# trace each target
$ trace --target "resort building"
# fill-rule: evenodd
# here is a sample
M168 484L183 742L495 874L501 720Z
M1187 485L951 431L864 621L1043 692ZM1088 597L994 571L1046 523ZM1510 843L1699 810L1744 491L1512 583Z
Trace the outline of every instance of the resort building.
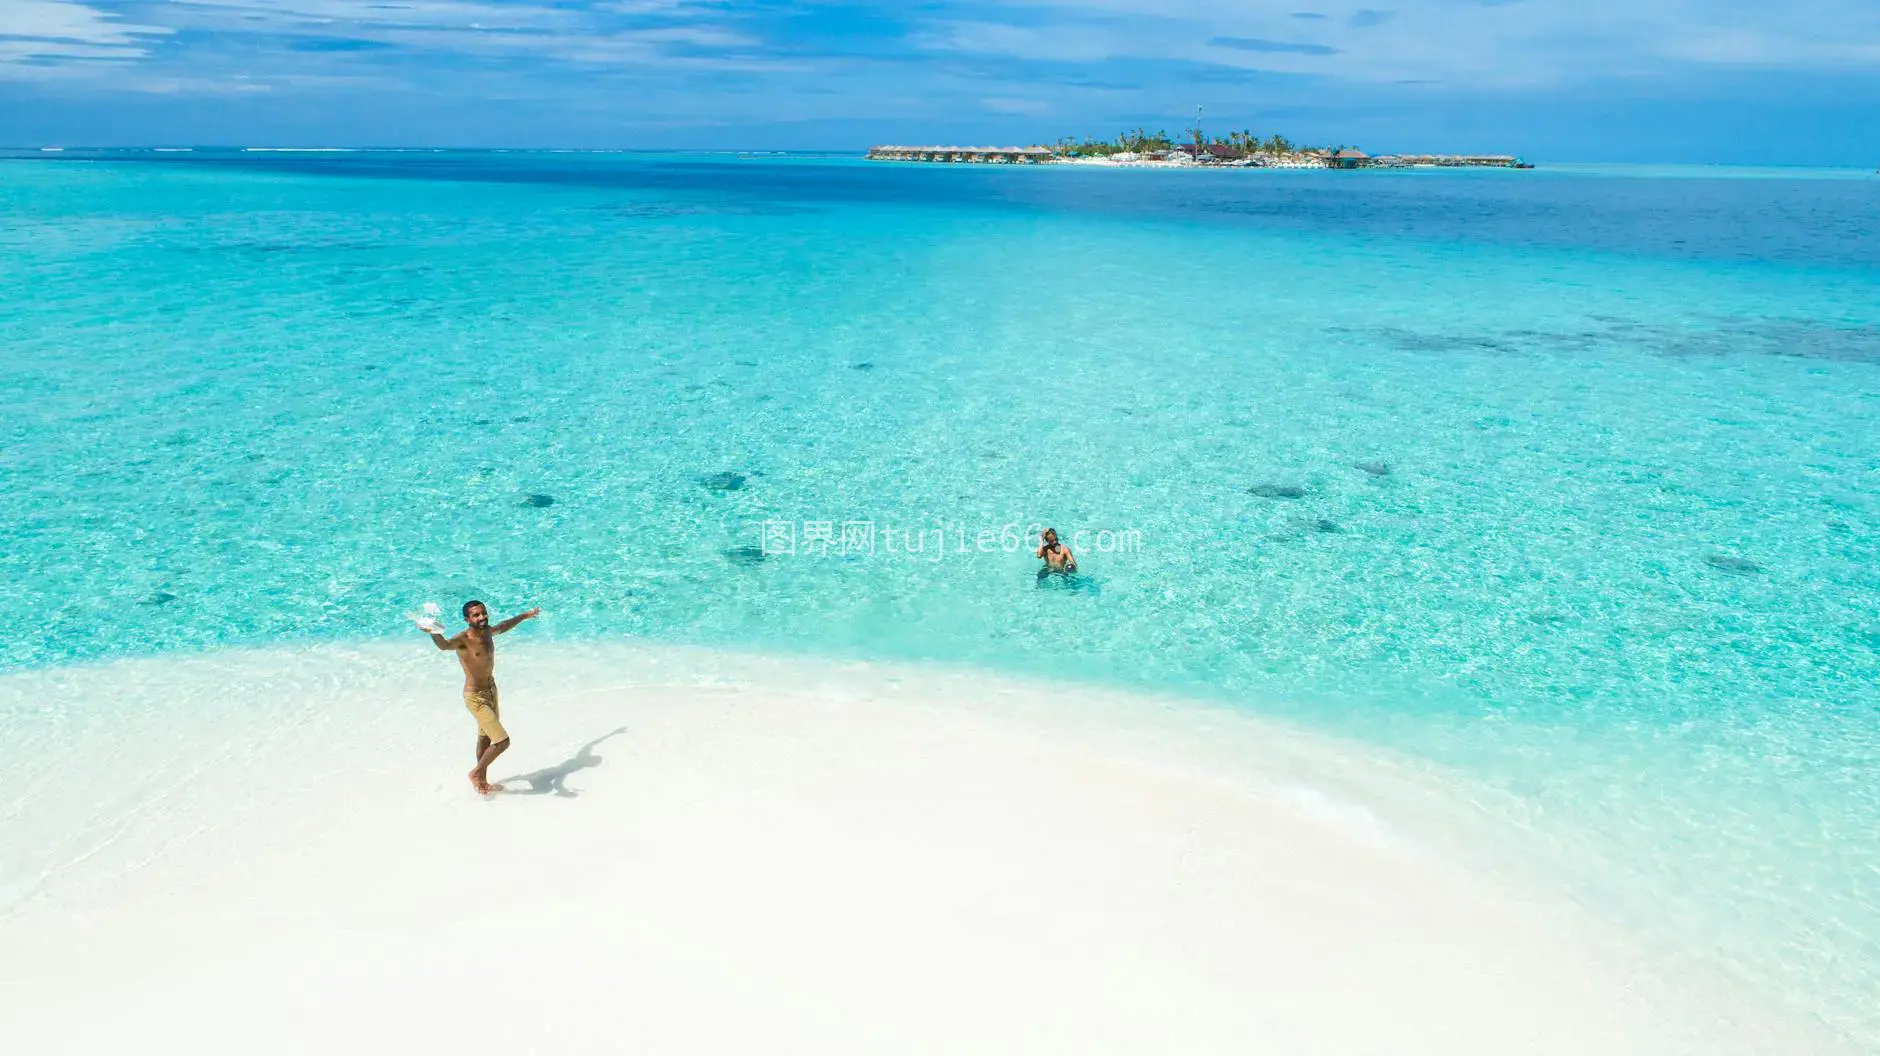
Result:
M1265 167L1293 169L1322 169L1328 167L1327 156L1321 153L1296 152L1287 154L1274 155Z

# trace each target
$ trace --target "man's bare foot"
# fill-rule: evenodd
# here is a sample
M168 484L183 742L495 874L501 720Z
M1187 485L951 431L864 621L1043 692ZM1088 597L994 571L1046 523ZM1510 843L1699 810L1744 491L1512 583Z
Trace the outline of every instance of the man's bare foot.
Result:
M499 790L499 786L492 786L483 775L473 770L468 775L473 787L479 794L488 795L495 791Z

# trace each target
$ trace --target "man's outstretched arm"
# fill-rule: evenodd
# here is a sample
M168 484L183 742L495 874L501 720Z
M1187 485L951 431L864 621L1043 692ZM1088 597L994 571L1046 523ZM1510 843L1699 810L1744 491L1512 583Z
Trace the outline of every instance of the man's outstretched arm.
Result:
M426 631L439 649L445 651L456 651L461 648L461 642L456 638L448 638L435 631Z
M536 617L540 614L540 608L535 608L502 621L491 628L493 634L499 634L507 632L526 620Z

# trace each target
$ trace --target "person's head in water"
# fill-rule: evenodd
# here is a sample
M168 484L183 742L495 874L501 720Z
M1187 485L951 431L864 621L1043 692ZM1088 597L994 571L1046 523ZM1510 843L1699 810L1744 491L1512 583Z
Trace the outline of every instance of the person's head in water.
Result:
M1042 534L1042 542L1044 547L1048 549L1055 549L1059 544L1058 536L1054 528L1045 528Z
M484 603L479 600L470 600L463 605L462 613L466 623L472 628L479 629L489 626L489 618L487 608Z

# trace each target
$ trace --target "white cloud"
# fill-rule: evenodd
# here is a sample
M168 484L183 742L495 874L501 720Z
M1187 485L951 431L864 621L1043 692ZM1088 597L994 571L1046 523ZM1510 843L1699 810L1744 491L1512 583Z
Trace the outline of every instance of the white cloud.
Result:
M982 99L981 104L988 112L1026 116L1040 116L1050 113L1053 108L1051 104L1043 100L1032 98L995 97Z
M1133 55L1151 55L1168 48L1173 42L1146 40L1140 30L1133 33L1111 25L1079 26L1075 25L1021 26L985 21L940 22L915 37L915 45L929 50L980 53L1038 60L1092 62Z
M1828 66L1880 66L1880 36L1858 39L1816 38L1756 31L1739 27L1703 27L1683 37L1666 42L1663 51L1668 57L1712 65L1766 67Z
M91 7L71 0L0 0L0 37L59 40L105 45L134 45L137 34L160 33L168 31L152 27L129 25Z
M135 60L147 54L149 38L170 33L169 28L126 23L109 14L73 0L0 0L0 69L0 73L14 79L29 77L59 61Z
M594 5L596 9L630 15L647 16L670 16L684 14L697 14L713 11L723 11L732 7L732 0L612 0Z
M1753 0L1519 0L1495 4L1472 0L1186 0L1036 0L1056 13L1049 25L978 22L938 22L920 42L931 49L1064 61L1192 60L1283 73L1310 73L1352 82L1437 81L1468 87L1528 86L1667 72L1694 66L1747 66L1798 69L1873 67L1880 56L1880 4L1869 0L1795 0L1781 5ZM1258 49L1209 42L1236 38L1263 42ZM1296 17L1302 9L1328 17L1308 20Z
M192 96L213 95L225 96L258 94L273 91L272 86L241 76L218 78L170 76L141 76L134 76L121 85L124 89L150 95Z
M263 30L274 33L292 27L379 26L386 27L525 30L575 26L581 22L581 12L562 7L517 3L479 2L475 0L384 0L367 4L354 0L172 0L167 6L178 17L206 27L213 26L232 32Z
M716 5L688 0L620 0L586 9L551 3L481 0L171 0L139 9L146 18L161 18L163 26L133 25L74 0L0 0L0 75L12 79L83 81L133 91L183 94L197 89L221 93L355 83L357 74L391 74L390 84L398 86L398 61L384 61L385 50L319 47L331 41L356 41L465 60L525 61L542 70L568 66L782 72L806 69L802 62L761 55L761 41L709 20L723 13ZM134 71L135 61L151 57L150 41L183 30L193 35L187 52ZM630 17L656 15L663 24L631 28Z
M896 9L885 0L873 0L910 32L891 46L944 60L970 55L1012 60L1010 82L1023 82L1026 61L1081 64L1128 80L1132 62L1194 62L1279 73L1309 74L1344 83L1434 82L1471 90L1568 84L1707 68L1870 69L1880 66L1880 1L1852 0L1523 0L1033 0L1007 17L996 7ZM792 57L789 39L765 41L744 28L745 10L731 0L603 0L585 7L553 0L143 0L133 8L140 25L78 0L0 0L0 64L7 76L128 79L127 66L144 65L144 83L190 84L244 72L278 86L296 76L340 84L353 74L399 78L401 53L424 51L433 68L459 57L466 76L502 63L505 77L524 79L564 68L699 70L827 74L866 65L868 54ZM389 48L323 48L313 39L365 41ZM999 99L1024 99L1036 93L1021 85L993 90ZM158 51L155 45L176 31L188 31L188 43ZM918 60L909 74L934 84L952 75L940 70L922 79ZM286 56L281 41L309 43Z
M676 45L723 49L756 48L760 41L710 23L690 23L638 29L603 29L589 11L562 6L458 0L385 0L365 5L354 0L171 0L181 27L235 35L260 32L285 37L338 37L467 56L535 56L547 61L648 64L681 60L667 55L661 48ZM650 0L633 6L670 13L704 6L679 1ZM593 10L613 11L625 5L611 4Z

